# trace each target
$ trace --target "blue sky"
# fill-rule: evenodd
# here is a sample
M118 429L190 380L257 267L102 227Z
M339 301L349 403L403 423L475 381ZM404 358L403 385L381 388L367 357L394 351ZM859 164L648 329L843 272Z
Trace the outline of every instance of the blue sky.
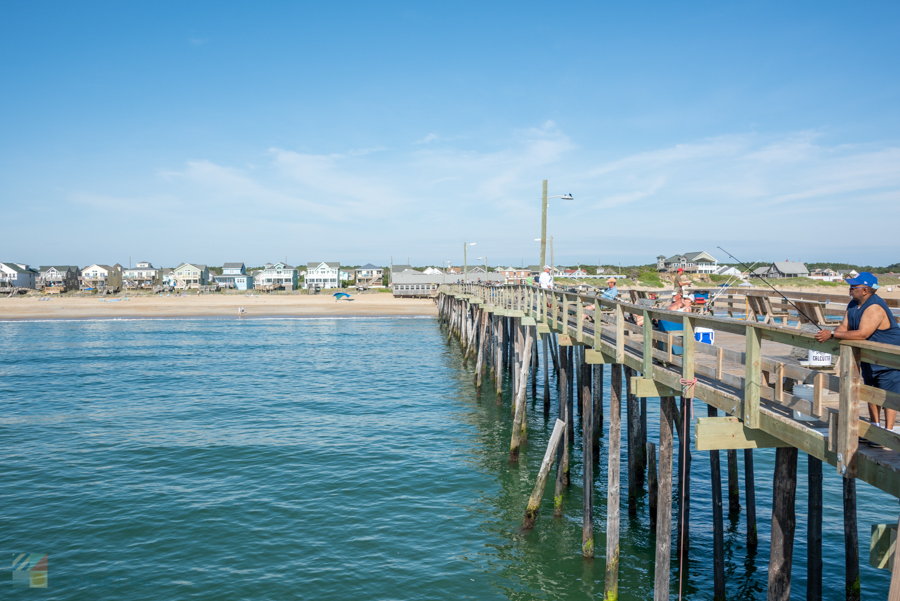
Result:
M722 259L718 244L745 260L816 260L887 264L900 260L896 239L900 222L900 4L893 2L714 2L427 3L415 2L167 2L4 3L0 8L0 201L6 226L0 242L0 259L38 264L149 261L168 267L185 260L205 263L336 260L346 263L460 263L463 241L475 241L470 257L487 256L490 264L538 262L541 179L549 179L550 195L573 193L575 201L552 200L549 221L558 263L650 263L656 255L705 250Z

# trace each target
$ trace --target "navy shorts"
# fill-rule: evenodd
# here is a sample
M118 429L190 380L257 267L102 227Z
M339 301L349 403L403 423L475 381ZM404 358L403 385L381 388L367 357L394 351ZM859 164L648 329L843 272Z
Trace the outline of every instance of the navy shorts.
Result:
M866 370L867 364L862 364L861 374L865 385L900 394L900 370L878 366L869 366Z

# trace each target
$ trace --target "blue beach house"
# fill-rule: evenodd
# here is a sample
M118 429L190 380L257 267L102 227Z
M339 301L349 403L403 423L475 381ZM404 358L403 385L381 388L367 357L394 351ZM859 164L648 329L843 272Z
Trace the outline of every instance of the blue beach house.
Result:
M222 275L216 276L216 280L220 287L241 290L253 290L253 276L246 273L245 263L224 263Z

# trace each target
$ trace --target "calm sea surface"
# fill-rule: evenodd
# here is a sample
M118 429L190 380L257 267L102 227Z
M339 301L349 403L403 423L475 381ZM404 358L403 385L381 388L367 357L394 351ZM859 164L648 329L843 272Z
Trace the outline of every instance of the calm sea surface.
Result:
M581 525L580 452L575 448L572 488L565 500L565 519L552 519L552 481L535 529L526 535L518 530L552 424L539 403L529 402L529 442L517 467L507 464L511 420L508 397L500 408L492 391L477 400L472 385L472 365L463 370L457 344L447 345L434 319L209 319L35 322L0 322L0 457L0 552L49 554L49 590L12 589L10 574L0 574L0 597L56 599L579 599L603 596L604 560L586 562L580 557ZM760 545L755 555L745 549L745 514L725 519L728 599L758 599L764 595L768 561L773 451L756 453ZM692 546L684 598L712 599L712 544L708 453L693 452ZM653 545L644 496L637 518L629 518L623 495L620 589L623 600L652 597ZM863 599L886 598L890 574L867 567L870 524L895 520L900 507L887 494L859 485L859 527ZM843 599L844 562L840 478L825 465L824 585L828 599ZM806 456L800 453L793 597L805 598ZM605 553L606 447L596 472L596 549ZM651 399L650 440L657 440L658 403ZM624 451L622 493L627 495ZM673 592L679 586L673 560Z

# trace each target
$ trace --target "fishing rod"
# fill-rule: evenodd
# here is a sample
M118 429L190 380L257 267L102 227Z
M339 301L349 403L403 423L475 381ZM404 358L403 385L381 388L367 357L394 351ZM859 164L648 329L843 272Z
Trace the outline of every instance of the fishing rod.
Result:
M798 311L798 313L804 317L820 331L823 329L793 302L771 284L764 278L758 275L759 278L774 291ZM749 276L750 269L742 262L726 250L719 245L718 248L724 252L730 257L747 270Z

